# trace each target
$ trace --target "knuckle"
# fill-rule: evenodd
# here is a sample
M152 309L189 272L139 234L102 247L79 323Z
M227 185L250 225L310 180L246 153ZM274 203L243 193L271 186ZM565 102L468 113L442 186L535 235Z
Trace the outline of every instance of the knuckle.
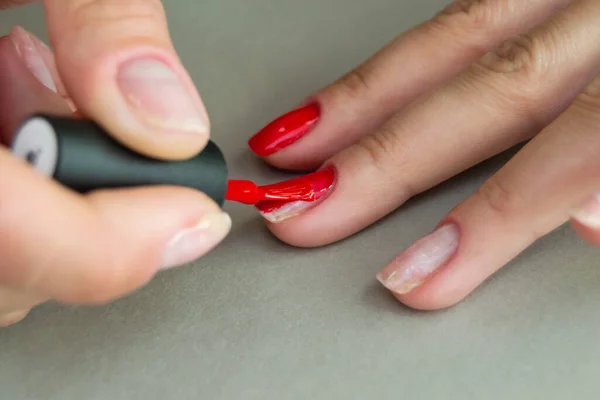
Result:
M510 187L503 179L493 176L478 189L475 196L491 213L501 219L508 218L514 215L522 206L523 202L517 191Z
M366 137L362 140L358 144L361 149L366 154L369 159L369 165L374 165L378 170L386 171L390 160L390 156L393 152L394 143L393 134L385 128L379 130L375 133Z
M130 0L125 7L123 2L118 0L88 0L86 1L77 1L65 11L63 29L68 29L68 35L61 35L59 43L57 43L57 53L61 48L61 44L70 45L70 40L77 40L77 38L95 38L101 33L103 37L107 35L117 37L126 37L129 33L138 36L155 36L157 25L163 27L167 25L163 6L161 0Z
M361 68L357 68L346 74L336 82L335 86L352 98L360 98L369 92L370 84L368 74Z
M521 35L519 37L505 41L495 50L486 54L479 62L478 64L494 73L506 74L521 72L528 75L541 72L543 65L543 54L542 43L534 37L529 35Z
M500 103L520 112L537 127L541 123L537 120L539 113L540 104L546 104L548 96L548 81L553 79L553 72L548 60L552 58L552 51L539 39L528 35L524 35L517 38L506 41L495 50L484 55L472 68L473 75L492 87L497 96Z
M382 127L375 133L366 137L356 144L357 148L363 161L361 165L367 165L374 169L376 174L383 177L393 185L396 190L400 190L403 194L405 198L409 198L416 194L413 186L401 172L403 169L402 164L407 158L400 154L399 150L408 148L399 144L400 139L397 133L391 127Z
M449 21L449 17L462 18L464 23L465 19L478 27L483 27L485 23L487 23L492 16L494 0L455 0L446 7L433 18L433 19L443 23Z
M430 28L440 30L445 33L466 35L474 33L490 32L499 26L503 18L502 8L496 6L497 1L493 0L456 0L445 8L431 19L428 24Z

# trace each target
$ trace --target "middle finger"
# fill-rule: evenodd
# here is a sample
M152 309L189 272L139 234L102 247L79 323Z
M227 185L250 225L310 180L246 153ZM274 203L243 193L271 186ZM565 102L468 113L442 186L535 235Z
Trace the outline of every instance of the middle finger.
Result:
M337 179L331 194L318 206L298 217L269 226L281 240L300 246L324 245L350 235L389 213L409 198L502 151L533 136L564 111L573 100L599 72L600 47L596 45L600 38L600 3L596 0L580 0L528 34L503 44L496 52L487 55L461 76L417 101L383 125L378 131L330 159L337 171ZM278 223L284 219L279 212Z

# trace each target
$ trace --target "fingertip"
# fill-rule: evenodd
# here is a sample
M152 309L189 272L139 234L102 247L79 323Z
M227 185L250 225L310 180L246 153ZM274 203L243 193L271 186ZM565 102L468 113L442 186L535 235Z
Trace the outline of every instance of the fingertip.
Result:
M285 228L286 223L279 224L266 221L266 225L269 230L276 238L289 245L294 247L303 248L311 248L318 247L323 245L321 241L313 239L306 235L301 233L294 233L295 228L289 229Z
M338 184L338 175L337 168L332 164L326 164L324 167L315 172L277 184L279 191L283 188L297 188L297 184L304 190L308 187L314 198L309 201L266 201L257 203L256 208L265 219L268 227L274 235L284 242L297 247L316 247L326 245L338 239L339 230L329 228L331 218L336 218L323 210L323 206L327 209L332 197L336 195ZM324 215L330 217L329 221L324 219Z
M68 1L61 2L45 2L52 41L56 50L57 65L66 88L81 112L101 125L121 143L144 155L162 159L175 160L189 158L203 149L210 137L210 123L206 108L191 78L177 55L169 37L164 11L160 2L138 2L124 8L118 3Z
M469 291L460 285L453 286L445 284L434 276L423 282L417 283L410 285L406 285L401 288L395 285L390 285L385 269L376 275L376 279L381 285L383 290L387 291L401 303L406 306L416 310L425 311L431 311L440 310L452 307L459 303L468 295Z
M304 171L313 170L319 166L326 157L318 151L318 144L316 148L315 143L320 144L319 135L313 133L319 126L321 122L322 106L317 100L312 100L276 118L265 126L248 140L248 146L253 153L262 158L269 164L277 168L293 171Z
M600 226L596 227L592 227L587 225L585 225L580 222L576 220L572 220L571 225L575 232L584 240L591 245L600 247Z
M464 234L456 223L447 221L419 239L402 251L382 268L376 276L377 280L401 302L409 307L420 310L436 310L450 307L458 303L474 289L473 284L460 279L453 272L460 271L456 264L460 261L461 241L464 246Z
M573 210L571 212L571 220L572 226L576 233L589 243L596 246L600 246L600 192L597 192L590 196L581 204Z
M146 285L162 270L183 266L206 254L222 241L229 231L232 222L208 196L190 189L174 187L148 187L142 188L96 191L87 196L92 221L88 225L88 240L94 240L85 250L76 255L80 265L69 262L63 268L62 282L58 282L52 277L51 285L45 288L53 298L67 304L106 304L131 293Z
M282 205L278 204L274 207L264 207L259 203L258 208L272 233L282 241L298 247L318 247L330 244L355 234L366 226L384 217L392 208L384 207L389 203L401 203L395 195L379 199L377 190L373 190L373 178L377 172L372 165L361 164L360 158L342 153L326 162L317 172L302 176L305 178L313 177L325 194L315 202L289 202ZM403 190L400 195L405 199Z
M26 318L30 311L29 309L25 310L21 310L8 313L0 316L0 327L7 327L15 324L20 322Z
M430 289L424 285L423 287L417 288L410 292L405 294L400 294L392 291L386 288L400 303L410 308L421 311L437 311L453 307L462 301L466 295L458 293L452 297L446 294L442 296L438 295L435 291Z
M0 98L0 119L2 123L0 130L0 142L7 144L11 143L13 130L29 115L34 112L44 112L59 115L68 115L71 111L65 99L55 92L48 88L49 83L48 79L52 79L48 71L43 71L46 66L43 60L36 56L35 47L28 52L18 50L18 47L24 45L11 36L2 36L0 40ZM22 29L18 30L21 40L29 40L22 37L26 34ZM46 80L45 85L40 79Z
M315 128L321 117L321 106L316 102L302 106L286 113L272 121L249 139L248 144L251 150L261 157L266 157L287 148L308 134Z
M227 218L207 218L211 215L222 215L220 207L207 196L191 189L175 187L152 187L108 190L93 192L83 197L48 180L0 149L0 164L7 169L6 179L0 180L1 207L0 248L5 268L0 269L3 282L17 289L24 289L68 304L102 304L131 293L144 285L162 268L165 258L170 261L169 268L194 260L209 251L228 233ZM174 238L182 239L188 233L192 234L173 245ZM44 198L44 208L37 204L40 198Z
M154 48L145 48L139 44L134 47L115 50L99 56L94 66L79 65L80 73L75 84L65 76L65 82L82 112L100 124L119 142L144 155L169 160L180 160L194 156L206 146L210 136L210 121L204 105L185 69L169 52ZM80 92L87 86L87 93Z
M314 216L320 213L317 206L315 209L306 211L301 215L296 216L280 221L273 220L276 216L271 216L265 215L268 211L261 212L267 227L274 236L285 243L295 247L304 248L312 248L324 246L332 243L339 239L339 237L336 232L329 228L328 222L323 220L319 222L319 218Z

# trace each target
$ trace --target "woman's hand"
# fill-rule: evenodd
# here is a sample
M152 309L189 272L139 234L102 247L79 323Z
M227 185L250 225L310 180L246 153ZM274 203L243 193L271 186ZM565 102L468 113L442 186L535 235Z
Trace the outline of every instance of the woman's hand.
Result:
M337 172L336 182L326 197L297 217L280 210L268 225L280 239L298 246L317 246L340 240L360 230L394 210L411 197L512 146L531 139L520 152L474 194L449 213L433 232L405 251L383 269L377 278L404 303L417 309L437 309L453 305L537 239L570 220L578 233L590 242L600 246L600 14L600 0L473 0L455 2L434 18L399 37L362 66L312 96L307 106L280 118L250 140L251 149L277 167L303 170L331 164Z
M7 325L22 319L33 306L48 300L82 304L106 302L126 294L146 283L158 270L180 265L203 255L223 239L230 229L230 218L207 196L188 189L159 187L95 192L85 196L78 195L39 175L0 146L0 325ZM45 5L52 44L56 55L32 35L17 27L0 41L0 140L7 146L11 133L27 114L40 111L69 115L76 111L99 122L119 141L141 153L165 159L181 159L194 155L203 148L209 137L209 121L203 104L191 80L175 53L168 34L164 12L160 0L45 0ZM0 0L0 9L28 1Z

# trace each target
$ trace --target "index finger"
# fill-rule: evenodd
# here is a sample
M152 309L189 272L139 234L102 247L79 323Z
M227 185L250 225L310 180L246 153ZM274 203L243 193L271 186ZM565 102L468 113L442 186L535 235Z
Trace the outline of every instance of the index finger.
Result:
M472 63L507 39L522 34L553 15L557 10L569 4L573 0L492 0L488 1L468 0L457 0L432 19L401 35L364 63L334 83L311 96L310 110L318 104L318 111L294 110L268 125L250 140L249 145L254 152L275 166L287 169L313 169L333 155L353 144L374 130L390 117L423 93L436 87L469 67Z
M230 220L213 201L201 193L186 188L170 187L152 187L94 192L81 196L62 187L39 173L0 146L0 283L7 287L68 303L95 303L109 301L133 291L145 283L160 269L172 268L194 260L209 251L220 242L229 230Z
M57 66L66 88L79 110L99 123L119 141L142 154L167 159L180 159L192 156L204 148L209 136L209 121L205 108L192 80L183 66L175 51L169 36L165 14L161 1L156 0L45 0L51 43L55 47Z

